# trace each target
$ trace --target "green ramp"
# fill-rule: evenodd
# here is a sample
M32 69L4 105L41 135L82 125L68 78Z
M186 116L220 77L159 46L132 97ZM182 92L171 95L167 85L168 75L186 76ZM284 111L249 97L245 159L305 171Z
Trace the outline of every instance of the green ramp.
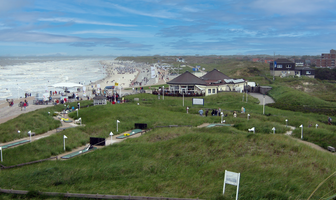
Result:
M207 127L208 128L218 126L234 126L231 124L211 124L205 127Z
M14 146L29 142L31 141L29 140L24 140L20 141L12 143L2 146L2 149L4 149Z
M129 137L138 133L142 131L141 129L134 129L131 131L123 134L130 134L125 136L126 135L122 135L115 138L119 139L122 139L128 137Z
M94 148L88 149L86 148L82 150L71 153L66 155L60 158L67 159L80 155L89 151L97 149L97 147L92 147Z

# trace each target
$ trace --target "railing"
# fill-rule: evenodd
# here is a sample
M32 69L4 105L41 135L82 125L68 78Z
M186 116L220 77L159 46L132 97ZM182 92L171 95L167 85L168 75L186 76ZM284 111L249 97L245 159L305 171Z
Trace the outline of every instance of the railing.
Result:
M96 194L92 194L74 193L70 193L46 192L36 192L40 195L54 196L71 197L81 198L100 199L123 199L142 200L200 200L197 198L198 199L179 198L159 197L138 196L134 196L128 195L129 196L123 195L112 195ZM2 193L15 194L26 195L30 192L29 191L23 190L14 190L4 189L0 188L0 192Z

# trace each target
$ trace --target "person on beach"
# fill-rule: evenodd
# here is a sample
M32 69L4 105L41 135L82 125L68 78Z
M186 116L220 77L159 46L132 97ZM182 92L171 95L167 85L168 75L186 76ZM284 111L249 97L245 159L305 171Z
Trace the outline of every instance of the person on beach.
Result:
M27 104L25 99L25 102L23 103L24 111L26 111Z

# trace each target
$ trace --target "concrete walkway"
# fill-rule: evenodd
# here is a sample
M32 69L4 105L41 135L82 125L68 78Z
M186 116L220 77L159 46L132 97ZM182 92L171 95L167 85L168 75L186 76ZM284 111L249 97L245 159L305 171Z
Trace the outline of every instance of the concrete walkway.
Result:
M259 104L259 105L263 105L263 99L265 95L265 106L266 104L275 103L275 102L270 96L261 94L259 93L247 93L253 97L258 99L260 103Z

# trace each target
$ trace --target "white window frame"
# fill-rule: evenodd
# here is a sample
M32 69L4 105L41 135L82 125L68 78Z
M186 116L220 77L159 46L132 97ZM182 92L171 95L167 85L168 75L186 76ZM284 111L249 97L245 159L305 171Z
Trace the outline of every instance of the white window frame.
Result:
M276 66L278 67L276 68L282 68L282 65L280 64Z
M208 89L208 94L211 94L211 89Z

